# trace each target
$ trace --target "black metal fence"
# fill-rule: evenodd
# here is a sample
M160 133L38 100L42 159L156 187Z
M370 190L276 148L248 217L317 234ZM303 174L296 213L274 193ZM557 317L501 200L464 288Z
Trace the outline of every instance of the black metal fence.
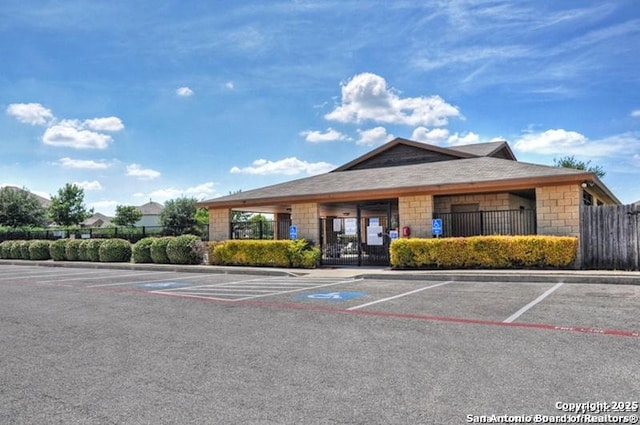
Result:
M434 213L432 218L438 218L442 219L443 231L442 237L459 237L483 235L528 235L537 233L536 218L536 213L535 209L516 209L518 210L486 211L455 213Z
M134 243L146 237L159 236L169 236L174 234L161 226L144 226L140 227L115 227L93 228L71 228L73 229L61 228L27 229L0 229L0 242L7 240L21 240L44 239L52 240L64 238L90 239L97 238L119 238L128 240ZM199 225L197 229L189 233L195 234L200 237L204 241L208 241L209 231L209 225Z
M265 239L269 240L274 239L289 239L289 228L291 224L291 219L283 219L278 221L272 220L240 221L230 222L230 231L231 239L249 239L260 240Z

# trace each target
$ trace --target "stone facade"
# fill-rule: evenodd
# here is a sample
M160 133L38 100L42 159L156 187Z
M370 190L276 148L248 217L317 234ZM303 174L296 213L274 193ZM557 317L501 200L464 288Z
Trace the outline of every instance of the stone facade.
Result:
M506 192L501 193L475 194L440 196L436 196L434 200L434 211L437 213L447 213L451 212L451 205L468 204L478 204L479 211L494 211L515 210L523 207L526 209L533 209L537 206L535 200L531 200Z
M220 241L229 239L230 235L230 227L231 211L227 208L215 209L210 207L209 212L209 237L211 241Z
M572 185L554 186L546 186L536 188L537 214L537 224L538 234L561 235L580 236L580 207L582 196L582 190L579 185L571 184Z
M300 203L300 204L291 204L291 224L297 226L297 235L298 239L306 239L318 243L320 238L319 219L319 207L317 203Z
M433 196L426 194L420 194L422 195L404 196L399 197L398 202L398 207L400 224L400 235L402 235L402 228L406 226L411 229L411 237L426 238L431 237L432 230L431 225L433 210Z

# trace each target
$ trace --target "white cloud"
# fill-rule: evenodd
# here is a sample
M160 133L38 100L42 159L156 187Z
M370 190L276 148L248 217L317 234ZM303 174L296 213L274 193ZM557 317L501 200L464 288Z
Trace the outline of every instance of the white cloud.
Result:
M477 143L481 142L480 137L477 133L470 132L463 136L456 132L456 133L449 136L447 140L448 144L453 146L458 145L464 145Z
M103 188L101 184L97 181L96 180L92 181L88 181L76 182L74 184L85 190L89 191L102 190Z
M20 122L33 125L45 125L52 121L54 117L51 110L38 103L20 103L16 104L10 104L6 110L7 114L15 117Z
M225 83L225 87L230 90L234 90L235 89L235 85L233 81L229 81Z
M315 130L311 131L304 131L299 134L305 138L305 140L312 143L319 143L335 141L349 140L348 136L345 135L338 131L331 128L328 128L324 133L320 131Z
M268 161L264 159L255 160L252 164L252 166L241 168L235 166L231 168L230 173L236 173L262 175L280 174L287 175L294 175L302 173L313 175L324 173L330 171L337 166L324 162L310 163L306 161L300 160L294 157L290 157L276 161Z
M449 131L446 129L438 128L429 130L429 129L422 126L415 128L410 139L422 142L436 144L444 142L448 139L449 135Z
M354 122L358 123L369 120L380 123L402 124L416 126L442 126L448 124L448 118L460 116L459 109L447 103L440 96L402 98L392 89L387 87L385 79L375 74L369 73L362 73L355 76L347 83L342 85L342 95L341 104L325 116L326 119L342 122Z
M395 136L387 133L387 130L383 127L377 127L367 130L362 130L358 129L357 131L360 137L355 144L360 145L370 146L379 145L385 143L395 138Z
M111 136L83 129L82 125L76 120L63 120L58 123L48 127L42 137L43 143L53 146L60 147L69 147L77 149L105 149L113 140Z
M103 161L99 162L91 160L83 160L73 159L68 157L64 157L59 160L57 164L61 166L66 168L83 169L105 169L109 168L109 164Z
M184 86L186 87L181 87L176 90L176 94L181 97L189 97L193 95L194 94L193 90L188 87Z
M127 166L127 176L137 177L143 180L151 180L160 177L161 173L155 170L149 169L144 169L138 164L132 164Z
M201 200L212 197L215 193L214 187L215 183L211 182L208 182L184 189L170 188L159 189L152 192L147 196L157 202L164 202L168 200L185 196L194 198L198 200ZM137 194L133 196L140 197L145 196L144 194Z
M108 131L115 132L120 131L124 129L124 125L121 120L117 117L111 116L112 117L97 118L85 120L83 124L85 126L92 130L101 131Z
M96 211L94 212L99 212L108 216L112 216L115 215L115 210L116 206L121 204L120 202L111 200L104 200L100 201L92 202L88 205Z
M632 111L630 115L631 117L640 118L640 109Z
M620 153L627 152L640 144L640 135L636 133L627 133L611 136L597 140L590 140L585 136L577 132L560 129L551 129L540 133L527 133L517 140L513 148L519 151L548 155L565 154L593 157L610 156Z

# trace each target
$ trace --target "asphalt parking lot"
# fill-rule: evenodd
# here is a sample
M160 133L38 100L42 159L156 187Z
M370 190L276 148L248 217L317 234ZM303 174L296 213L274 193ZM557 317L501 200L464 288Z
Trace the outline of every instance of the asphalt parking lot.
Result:
M459 424L484 415L565 415L558 403L583 402L638 402L640 391L640 286L572 283L492 282L364 279L360 278L275 276L133 270L116 270L0 265L0 342L2 346L0 396L0 423L65 423L145 424L158 423L345 424ZM614 413L631 417L635 411Z

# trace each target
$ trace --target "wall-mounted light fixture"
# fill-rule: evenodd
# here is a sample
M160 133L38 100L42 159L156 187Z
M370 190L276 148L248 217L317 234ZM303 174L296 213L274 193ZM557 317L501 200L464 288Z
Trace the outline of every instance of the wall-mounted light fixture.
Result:
M583 188L592 187L594 186L594 182L592 181L584 181L581 183L581 187Z

